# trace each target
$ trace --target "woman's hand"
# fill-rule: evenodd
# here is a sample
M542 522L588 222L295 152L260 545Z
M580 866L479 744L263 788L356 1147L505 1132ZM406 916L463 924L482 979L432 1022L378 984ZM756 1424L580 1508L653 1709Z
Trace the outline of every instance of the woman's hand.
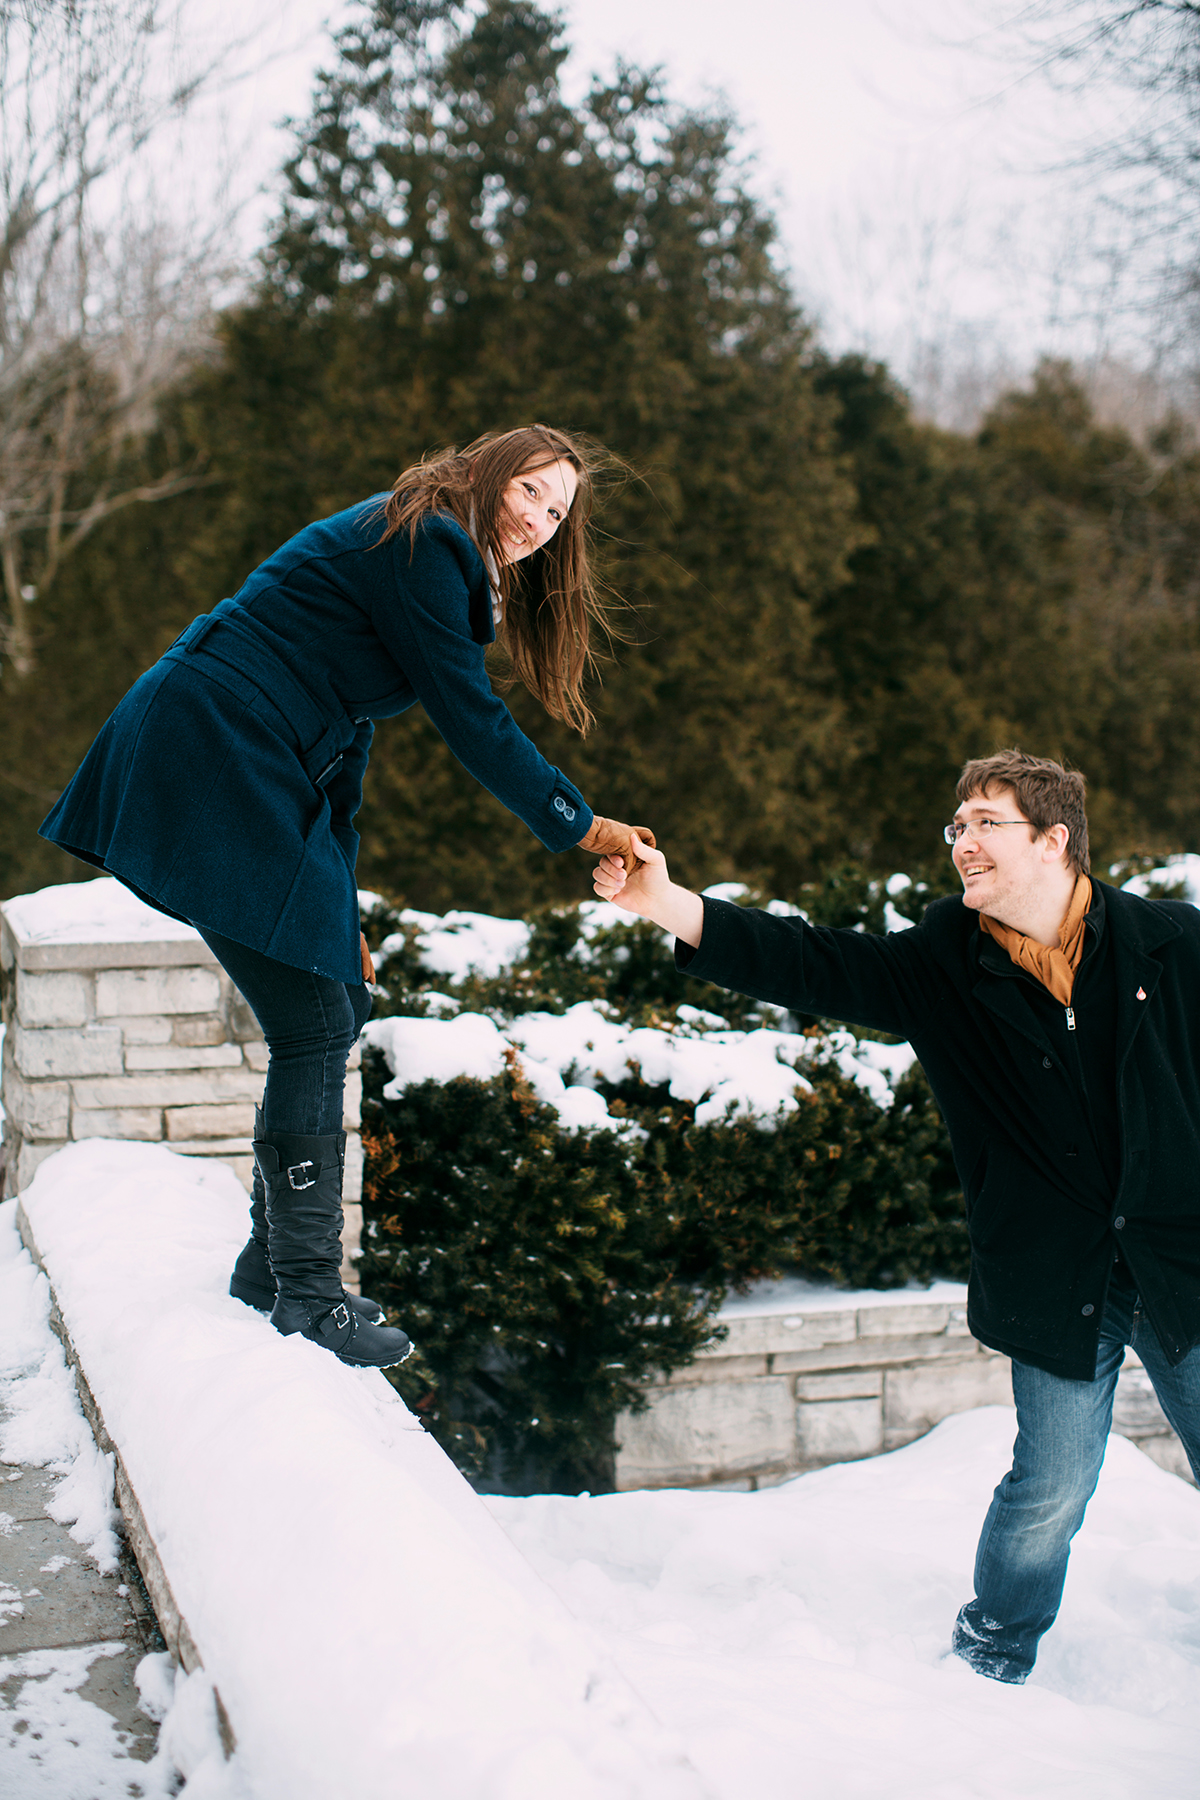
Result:
M595 893L622 908L649 918L687 943L698 947L703 929L703 903L700 897L670 881L665 857L635 831L631 832L630 845L637 862L635 870L628 876L618 856L606 855L593 871Z
M360 932L360 949L363 983L368 986L375 984L375 973L373 963L365 935Z
M632 875L637 869L637 858L631 846L632 833L636 832L644 844L654 846L656 840L653 832L647 827L632 827L623 823L596 815L588 832L579 842L577 848L622 862L626 875Z

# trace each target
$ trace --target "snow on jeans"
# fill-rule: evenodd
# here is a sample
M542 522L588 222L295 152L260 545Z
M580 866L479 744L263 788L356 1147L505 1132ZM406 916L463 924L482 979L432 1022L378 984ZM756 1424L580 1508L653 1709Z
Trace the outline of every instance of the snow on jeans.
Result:
M1168 1420L1183 1442L1193 1471L1200 1482L1200 1348L1194 1349L1172 1369L1132 1287L1120 1283L1115 1270L1100 1332L1096 1378L1091 1382L1066 1379L1014 1360L1011 1373L1019 1427L1012 1467L996 1490L981 1533L975 1567L976 1599L960 1609L952 1647L980 1672L1007 1682L1022 1682L1034 1666L1039 1640L1054 1622L1061 1601L1070 1546L1098 1480L1110 1427L1117 1378L1127 1345L1136 1348Z
M341 1131L347 1058L371 1010L372 997L364 984L349 985L280 962L200 926L200 934L250 1006L264 1034L270 1054L263 1103L265 1131L310 1136L332 1135Z

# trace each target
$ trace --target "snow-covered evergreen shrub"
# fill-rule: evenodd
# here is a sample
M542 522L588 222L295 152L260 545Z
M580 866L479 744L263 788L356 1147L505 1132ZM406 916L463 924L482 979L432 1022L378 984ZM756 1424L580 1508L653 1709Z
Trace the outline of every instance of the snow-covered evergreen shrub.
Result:
M611 1486L614 1416L639 1402L644 1381L685 1364L712 1334L712 1316L730 1287L794 1268L847 1285L886 1285L966 1272L960 1195L941 1122L922 1074L905 1048L855 1040L845 1030L815 1025L798 1034L781 1015L677 975L669 942L653 927L596 906L546 912L525 923L469 914L395 914L377 904L365 914L384 993L367 1034L363 1131L367 1156L362 1286L404 1322L420 1348L394 1379L466 1472L491 1488L529 1491ZM864 929L885 924L884 909L909 891L896 881L857 896ZM847 881L829 889L843 914L854 900Z

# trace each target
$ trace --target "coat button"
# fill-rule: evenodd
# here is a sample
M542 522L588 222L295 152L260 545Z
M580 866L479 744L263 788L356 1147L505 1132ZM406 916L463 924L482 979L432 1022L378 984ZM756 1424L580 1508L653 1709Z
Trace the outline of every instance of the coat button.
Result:
M1082 1315L1087 1318L1093 1314L1095 1309L1093 1303L1088 1303L1083 1306L1082 1311Z
M561 795L555 795L552 802L554 809L562 813L566 813L566 802Z
M1052 1059L1048 1056L1044 1056L1042 1060L1042 1066L1046 1069L1051 1069L1053 1065Z
M1114 1221L1114 1229L1119 1231L1123 1229L1126 1223L1124 1216L1117 1216Z

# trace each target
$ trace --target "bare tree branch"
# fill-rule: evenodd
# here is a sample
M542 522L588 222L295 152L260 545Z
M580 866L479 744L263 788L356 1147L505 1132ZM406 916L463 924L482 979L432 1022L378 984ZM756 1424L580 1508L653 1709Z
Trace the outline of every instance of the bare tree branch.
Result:
M224 220L180 243L132 181L140 153L162 124L179 116L216 72L220 59L161 78L166 48L178 40L181 0L146 0L136 9L116 0L0 0L0 560L6 616L0 616L0 655L17 678L32 671L37 650L32 611L72 552L103 519L125 506L163 499L203 480L201 470L175 468L150 481L120 476L125 447L152 426L158 400L211 339L211 294L229 272L219 251Z

